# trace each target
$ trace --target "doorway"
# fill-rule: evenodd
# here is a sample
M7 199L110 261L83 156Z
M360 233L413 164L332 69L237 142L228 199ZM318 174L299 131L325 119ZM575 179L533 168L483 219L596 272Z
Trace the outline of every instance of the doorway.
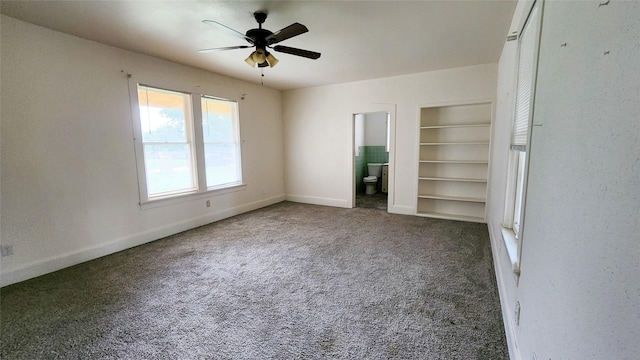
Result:
M353 148L354 160L353 179L354 207L373 208L387 211L389 206L389 192L390 156L390 147L392 119L390 111L380 111L378 112L356 113L353 117ZM376 176L375 182L369 177L365 182L365 177ZM370 163L375 165L369 167Z

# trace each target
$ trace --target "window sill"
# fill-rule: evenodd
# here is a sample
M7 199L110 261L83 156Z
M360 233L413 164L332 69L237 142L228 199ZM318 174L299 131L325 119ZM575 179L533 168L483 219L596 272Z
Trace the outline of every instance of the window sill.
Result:
M156 208L175 204L209 197L213 196L217 196L244 190L246 189L246 184L240 184L223 188L213 189L205 191L178 195L170 197L155 199L139 203L141 209L143 210Z
M520 275L520 266L518 256L518 242L512 229L503 227L501 227L501 231L506 250L508 254L514 273L518 276Z

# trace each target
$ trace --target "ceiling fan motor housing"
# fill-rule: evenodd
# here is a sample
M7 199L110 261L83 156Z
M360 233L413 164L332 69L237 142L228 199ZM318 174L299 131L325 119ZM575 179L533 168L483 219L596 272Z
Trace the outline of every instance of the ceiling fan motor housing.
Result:
M265 50L268 44L266 38L273 33L270 31L262 28L262 24L266 21L267 13L263 11L254 12L254 17L260 28L248 30L246 33L246 37L253 39L252 44L256 46L256 48Z
M274 34L270 31L265 29L252 29L247 31L246 34L247 37L253 39L253 44L257 47L259 48L266 49L268 42L267 43L266 37L272 34Z

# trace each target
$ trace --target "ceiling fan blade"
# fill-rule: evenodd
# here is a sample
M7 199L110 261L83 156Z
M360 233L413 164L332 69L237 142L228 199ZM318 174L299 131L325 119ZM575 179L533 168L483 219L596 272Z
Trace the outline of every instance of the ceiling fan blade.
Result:
M246 36L245 34L235 30L225 25L215 21L211 20L203 20L202 22L222 30L225 31L230 34L244 39L248 41L249 43L254 44L254 40L251 38Z
M309 31L307 27L301 24L296 22L296 23L290 25L270 35L265 38L269 45L274 44L298 35L305 33Z
M275 49L273 50L280 52L287 53L293 55L309 58L314 60L320 58L321 54L321 53L295 48L284 46L278 45L272 48Z
M198 50L199 52L204 53L220 51L228 50L241 49L250 48L253 46L242 45L240 46L235 46L223 47L204 49Z

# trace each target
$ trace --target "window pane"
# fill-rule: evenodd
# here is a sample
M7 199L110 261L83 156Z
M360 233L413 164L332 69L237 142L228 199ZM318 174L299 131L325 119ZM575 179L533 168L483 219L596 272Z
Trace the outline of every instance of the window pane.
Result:
M203 139L205 143L235 143L235 126L234 122L235 116L234 112L236 104L232 102L202 97L202 111Z
M229 183L240 182L240 166L239 155L235 144L205 144L206 173L207 183L208 187Z
M188 103L188 96L185 94L138 86L138 92L141 126L143 142L187 142L186 121L185 123L186 115L185 110Z
M192 128L190 96L183 93L159 89L138 85L138 100L144 157L147 193L149 198L187 191L196 190L196 185L190 132Z
M520 50L517 79L516 101L515 108L515 115L512 136L512 145L523 146L527 145L528 130L531 119L530 109L533 98L533 86L535 79L536 56L535 52L536 48L536 41L538 33L537 6L534 6L520 37Z
M520 237L520 222L522 211L523 200L524 192L524 178L526 159L526 152L519 150L517 160L518 164L517 164L516 191L515 195L514 216L513 222L514 224L513 229L516 237Z
M195 189L195 185L193 181L193 177L191 153L189 145L177 144L170 144L152 145L144 144L144 152L145 166L147 181L147 190L149 197L156 196L167 193L191 190Z
M231 101L202 97L201 101L203 118L202 117L204 147L205 151L205 165L206 171L207 187L212 187L232 183L239 183L241 180L241 166L239 146L239 135L237 119L237 104Z

